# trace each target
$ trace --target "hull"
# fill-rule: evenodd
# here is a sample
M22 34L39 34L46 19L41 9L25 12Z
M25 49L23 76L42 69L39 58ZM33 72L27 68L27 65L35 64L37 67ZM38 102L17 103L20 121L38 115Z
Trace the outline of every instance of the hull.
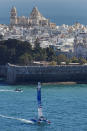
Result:
M31 120L32 124L50 124L50 121L46 120L41 120L31 119L30 122Z

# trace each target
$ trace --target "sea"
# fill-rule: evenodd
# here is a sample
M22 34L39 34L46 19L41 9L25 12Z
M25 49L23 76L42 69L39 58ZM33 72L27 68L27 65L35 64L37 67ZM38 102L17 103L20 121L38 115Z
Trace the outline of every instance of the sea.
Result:
M1 83L0 86L0 131L87 131L87 85L85 84L64 85L56 85L58 84L52 85L54 84L46 85L42 85L42 101L43 113L46 118L51 121L51 124L33 124L29 123L29 120L33 118L35 119L36 117L36 120L38 116L37 111L37 88L36 90L37 85L15 85L15 86L4 84L6 83ZM21 88L23 92L16 92L15 89L17 88Z

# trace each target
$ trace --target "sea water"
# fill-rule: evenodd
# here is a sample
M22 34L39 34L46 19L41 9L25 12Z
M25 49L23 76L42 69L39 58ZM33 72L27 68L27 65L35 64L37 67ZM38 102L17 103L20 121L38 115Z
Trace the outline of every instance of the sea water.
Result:
M37 85L21 85L11 86L3 84L0 84L0 131L87 131L87 85L83 84L69 85L42 85L42 99L43 113L46 118L51 121L51 124L49 125L45 125L31 124L28 119L37 118L37 91L36 89ZM22 88L23 90L23 92L15 92L15 88Z

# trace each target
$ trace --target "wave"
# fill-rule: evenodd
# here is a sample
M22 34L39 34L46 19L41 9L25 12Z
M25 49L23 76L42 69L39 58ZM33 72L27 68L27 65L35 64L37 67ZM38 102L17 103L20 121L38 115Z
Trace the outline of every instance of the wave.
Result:
M0 114L0 117L4 118L9 119L17 120L27 124L32 124L34 123L30 120L19 118L11 117L3 115Z

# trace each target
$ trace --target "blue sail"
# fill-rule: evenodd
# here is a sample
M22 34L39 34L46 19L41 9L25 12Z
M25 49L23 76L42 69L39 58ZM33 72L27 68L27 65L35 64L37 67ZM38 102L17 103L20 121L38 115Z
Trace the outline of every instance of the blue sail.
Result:
M38 83L37 92L37 96L38 108L38 118L42 117L43 116L41 103L41 85L39 81Z
M42 111L41 98L41 85L39 81L38 83L37 91L37 95L38 109L38 119L36 120L37 119L32 119L30 120L34 123L40 123L38 124L42 123L46 123L50 124L50 120L49 122L43 115Z
M41 105L41 86L40 82L38 82L37 93L37 97L38 107L42 106Z

